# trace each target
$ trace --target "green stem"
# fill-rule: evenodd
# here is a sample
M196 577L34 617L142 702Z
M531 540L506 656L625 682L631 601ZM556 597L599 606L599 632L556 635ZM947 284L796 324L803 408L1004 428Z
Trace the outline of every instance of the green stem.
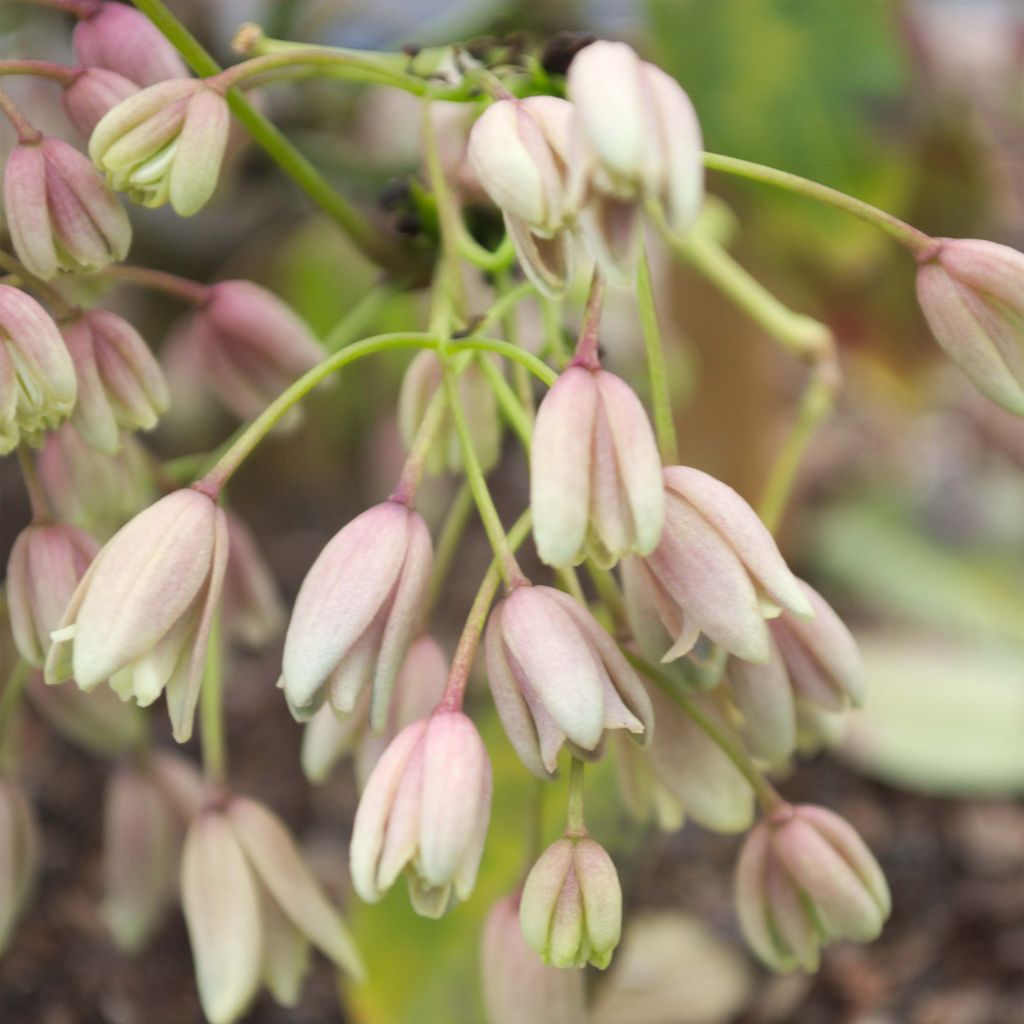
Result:
M19 658L8 676L0 697L0 770L4 769L8 747L12 733L17 710L31 671L31 665Z
M623 653L631 664L654 683L683 709L695 723L726 755L751 786L764 812L768 814L783 802L780 795L760 771L742 747L680 690L675 680L624 646Z
M393 238L387 236L331 186L310 161L298 151L280 131L251 105L238 90L228 90L227 101L232 111L252 137L313 201L342 229L365 256L382 267L393 270L405 268L409 261L408 256ZM179 52L192 69L201 76L210 77L219 74L222 69L188 30L168 9L162 0L132 0L135 6L150 19Z
M524 862L521 879L523 883L542 852L544 804L547 787L545 780L533 776L526 813L526 825L524 829Z
M510 236L506 235L497 249L492 251L481 245L474 239L460 220L458 247L460 255L469 262L481 269L490 272L498 272L508 268L515 262L515 248Z
M567 818L566 835L573 837L584 837L587 833L584 818L584 762L573 755L571 765L568 786Z
M385 280L366 293L331 329L323 340L322 347L328 353L336 352L364 334L365 332L400 289L397 285Z
M429 586L420 615L420 622L424 623L428 621L444 587L455 555L474 505L473 494L468 482L463 481L451 503L437 543Z
M599 596L606 607L617 630L624 634L628 633L628 624L625 608L625 603L614 576L610 570L602 569L595 564L592 558L587 558L585 565L588 574Z
M504 323L511 309L524 299L536 294L536 288L532 283L525 281L502 293L483 315L476 322L471 333L475 335L485 333L498 323ZM506 339L513 343L515 339Z
M22 444L16 449L21 472L29 498L33 523L49 522L52 518L51 510L36 467L32 454L26 445Z
M932 243L932 239L926 234L897 218L865 202L829 187L791 173L737 158L711 153L703 153L703 160L705 167L779 187L822 202L851 214L866 222L882 229L916 255L926 250Z
M561 314L562 300L542 298L540 303L545 335L545 352L561 369L565 366L570 357L565 344L561 321Z
M493 391L505 418L516 434L524 448L528 453L532 435L532 418L500 371L489 358L480 357L480 365ZM524 369L521 363L515 363L515 369Z
M215 787L224 786L227 774L226 735L223 704L223 654L221 644L220 611L214 615L209 637L207 658L201 696L200 716L201 726L201 744L204 773L207 783Z
M637 298L648 369L656 435L663 465L675 465L678 461L678 445L672 408L670 384L666 368L662 335L660 330L651 279L648 255L645 245L637 269Z
M534 407L531 383L527 372L522 364L516 363L513 367L513 377L520 404L526 413L532 430L534 416ZM506 340L517 347L521 347L517 322L513 310L510 306L502 317L502 332ZM513 290L510 272L506 269L496 273L499 297Z
M450 342L445 346L448 352L453 353L465 350L477 350L494 352L512 361L523 365L550 389L558 378L558 374L534 355L506 341L498 339L482 338L472 336Z
M10 60L0 60L0 75L31 75L56 80L66 87L75 80L80 72L69 66L43 60L23 59L25 60L14 59Z

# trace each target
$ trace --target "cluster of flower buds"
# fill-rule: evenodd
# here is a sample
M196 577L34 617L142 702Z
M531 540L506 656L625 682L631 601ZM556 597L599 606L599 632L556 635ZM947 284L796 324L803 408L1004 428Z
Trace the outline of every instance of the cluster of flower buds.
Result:
M262 984L280 1004L290 1007L297 1003L308 964L311 944L321 951L335 966L359 980L365 971L345 922L310 871L285 826L267 808L247 797L229 796L222 804L206 806L194 817L185 841L181 874L182 901L192 947L201 1002L209 1024L230 1024L243 1015Z

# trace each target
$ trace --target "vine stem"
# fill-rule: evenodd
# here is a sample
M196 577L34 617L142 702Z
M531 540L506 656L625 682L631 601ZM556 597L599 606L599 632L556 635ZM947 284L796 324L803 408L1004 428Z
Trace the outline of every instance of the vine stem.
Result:
M221 645L221 634L220 611L214 615L210 631L206 663L202 689L200 710L202 758L205 778L210 786L219 788L225 784L227 773L227 749L223 702L223 653Z
M583 367L592 371L601 369L599 353L599 333L605 286L603 276L595 266L591 282L583 322L573 357L570 365Z
M886 212L837 190L794 174L749 161L714 153L704 152L703 163L706 168L773 185L822 202L851 214L868 223L880 228L903 245L916 256L927 250L933 241L927 234Z
M256 110L238 90L229 90L226 97L230 108L252 137L292 179L348 236L356 247L368 258L382 267L391 270L401 270L407 267L409 259L395 240L386 235L336 190L329 183L306 157L300 153L275 125ZM175 47L189 66L199 75L210 78L223 70L183 24L172 14L161 0L132 0L133 4L152 22Z
M11 59L9 60L0 60L0 75L29 75L51 79L59 82L66 87L72 83L78 76L80 72L72 67L48 61L31 59Z
M204 305L209 296L210 286L169 272L146 267L123 264L110 264L99 272L102 276L116 280L149 288L172 296L190 304L198 306Z
M49 522L52 517L48 501L40 480L34 460L27 446L23 444L18 446L17 451L19 465L29 499L33 523Z
M751 786L765 815L769 814L785 801L756 766L740 745L736 742L680 690L676 682L659 669L623 646L623 652L629 662L639 671L646 676L681 707L695 723L724 753Z
M584 820L584 762L573 755L571 763L568 785L567 818L566 835L576 838L586 836L587 832Z
M0 252L0 268L5 269L15 276L21 283L29 287L36 292L52 307L55 314L60 318L71 316L76 310L53 284L37 276L27 269L20 261L4 252Z
M15 130L19 143L28 144L38 142L43 134L35 128L21 112L15 103L4 91L0 90L0 109Z
M674 465L678 462L678 444L672 407L670 386L666 368L662 335L659 325L652 284L647 248L644 244L637 270L637 298L649 377L656 435L663 464Z

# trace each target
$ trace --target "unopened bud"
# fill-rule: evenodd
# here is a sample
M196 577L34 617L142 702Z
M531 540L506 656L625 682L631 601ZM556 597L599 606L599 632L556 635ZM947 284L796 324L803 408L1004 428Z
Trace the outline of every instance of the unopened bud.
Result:
M229 130L230 116L224 95L198 80L175 79L152 85L118 104L101 119L89 141L89 156L105 174L112 187L127 194L135 202L152 208L169 203L180 216L192 216L208 202L217 184Z
M801 970L812 972L818 968L821 947L844 937L859 942L873 941L880 933L891 909L889 891L881 869L859 835L841 817L821 807L783 805L750 833L741 852L736 875L736 902L742 930L752 949L767 965L781 971Z
M37 446L41 443L46 432L53 429L69 416L75 404L77 385L73 363L56 324L36 301L18 289L0 283L0 455L7 454L23 442Z
M196 489L183 489L168 495L130 521L103 547L75 592L57 630L46 663L46 682L56 683L73 676L78 686L87 692L109 678L112 688L125 699L132 698L142 707L153 703L165 689L175 738L181 743L189 738L206 659L209 632L221 589L228 550L226 515L208 495Z
M84 138L88 139L99 122L113 107L139 91L139 85L120 74L103 68L78 68L75 76L65 87L62 98L64 110L75 127Z
M548 564L563 568L582 561L589 548L600 565L607 567L629 552L648 554L657 546L662 530L665 501L658 450L648 418L637 396L622 379L606 371L574 366L564 372L544 398L538 410L531 455L531 503L538 554Z
M74 363L78 382L78 397L71 419L72 424L90 445L108 454L115 454L122 445L122 432L152 429L169 404L169 395L161 368L143 339L131 324L121 317L103 309L91 309L75 316L62 325L61 332Z
M0 956L7 949L16 925L30 898L38 861L38 833L32 810L20 788L8 778L0 777Z
M1010 411L1024 416L1024 253L990 241L961 239L937 239L918 268L917 296L930 326L940 345L983 394Z
M131 242L131 225L121 204L86 157L60 139L45 135L36 140L19 142L7 160L3 178L4 203L11 240L18 257L30 272L43 279L50 279L60 270L76 272L93 272L125 257Z
M622 894L615 866L606 851L590 837L565 837L548 847L531 870L524 885L520 907L520 922L525 943L543 958L545 963L558 968L579 968L591 963L602 970L607 967L621 936Z

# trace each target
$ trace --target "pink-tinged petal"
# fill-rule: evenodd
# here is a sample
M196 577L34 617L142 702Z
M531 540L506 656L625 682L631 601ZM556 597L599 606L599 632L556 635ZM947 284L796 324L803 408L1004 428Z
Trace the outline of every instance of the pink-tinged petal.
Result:
M422 793L425 782L424 758L426 754L422 737L411 752L406 762L388 815L383 844L376 872L376 886L382 892L388 890L417 855L421 815Z
M19 259L35 275L48 280L56 274L58 269L58 258L54 243L46 194L46 178L45 163L41 145L37 143L23 143L16 146L7 158L3 173L4 209L12 244Z
M531 453L531 506L533 514L533 530L539 557L548 564L564 568L583 559L590 511L592 481L591 446L598 396L595 374L581 367L572 367L562 374L542 401L538 410Z
M770 835L765 824L760 824L749 833L742 847L735 874L735 907L744 937L755 953L765 963L772 964L776 962L775 942L772 933L772 927L767 912L766 876L768 859L770 855Z
M531 870L524 886L520 906L520 921L523 937L529 947L542 956L547 951L553 918L566 880L573 867L573 841L563 837L547 848Z
M98 366L90 327L84 317L77 317L62 327L62 335L75 366L78 385L78 397L70 420L84 440L99 451L109 454L116 454L122 441L114 413L106 394Z
M820 961L820 945L823 937L820 933L805 901L801 896L788 873L773 853L766 862L765 887L767 911L775 942L772 959L768 963L778 970L790 971L798 968L808 973L817 972Z
M112 2L101 2L96 10L77 22L71 39L77 63L88 68L103 68L116 72L140 86L149 86L167 79L187 79L189 71L175 48L148 18L132 7Z
M99 167L114 167L140 153L145 154L153 151L152 147L170 141L178 131L184 114L184 105L178 103L201 87L198 81L190 79L179 79L158 83L132 95L107 112L97 125L90 138L88 149L90 159ZM121 146L121 142L140 128L144 129L129 145ZM159 119L155 128L146 124L153 119Z
M283 912L264 886L259 885L261 922L263 935L263 945L261 963L261 980L278 1004L291 1009L297 1006L300 999L302 986L310 967L311 944L306 937Z
M320 784L326 781L332 768L339 759L352 750L364 728L369 695L367 691L363 707L347 716L338 715L330 705L323 705L304 727L300 760L304 774L311 783Z
M570 234L566 231L557 231L549 239L532 231L526 222L509 214L504 214L504 221L506 230L513 242L521 268L542 295L548 298L557 299L563 296L573 272L573 257Z
M753 755L774 764L782 762L792 753L796 745L796 712L793 694L784 664L777 650L773 647L769 662L759 665L739 659L730 659L727 671L730 687L743 719L743 734Z
M185 218L197 212L208 202L217 185L230 125L230 114L225 98L212 89L202 88L190 99L169 177L169 200L176 213Z
M595 841L585 838L575 843L574 860L575 872L579 882L587 938L591 947L590 959L601 966L600 960L606 965L621 936L622 906L622 893L616 869L608 853Z
M637 199L622 199L593 191L579 215L579 221L590 249L599 267L609 280L623 287L631 287L642 240L642 207Z
M121 75L103 68L91 67L81 69L75 78L64 90L62 97L64 110L80 134L88 140L99 121L115 106L140 90L134 82Z

